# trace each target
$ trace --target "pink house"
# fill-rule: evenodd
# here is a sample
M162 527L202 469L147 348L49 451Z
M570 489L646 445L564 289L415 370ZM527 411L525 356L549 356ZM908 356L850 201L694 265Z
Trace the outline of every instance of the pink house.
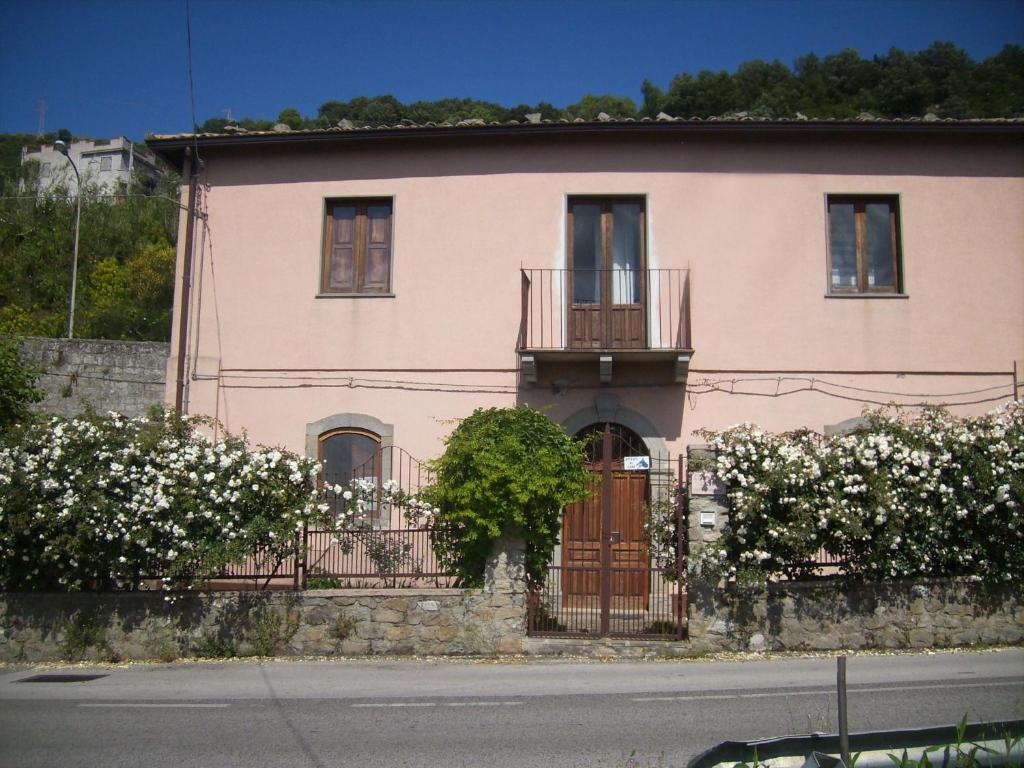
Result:
M153 137L147 144L184 174L182 197L199 215L181 214L174 330L166 399L187 412L217 416L233 433L244 429L253 441L323 456L333 472L346 473L381 446L395 445L422 459L438 456L454 423L479 407L530 404L573 433L610 422L623 446L616 457L676 455L701 440L695 432L749 420L771 430L833 428L877 403L944 403L960 414L981 413L1013 397L1024 355L1024 122L1018 120L661 120L437 125ZM642 501L649 489L622 491Z

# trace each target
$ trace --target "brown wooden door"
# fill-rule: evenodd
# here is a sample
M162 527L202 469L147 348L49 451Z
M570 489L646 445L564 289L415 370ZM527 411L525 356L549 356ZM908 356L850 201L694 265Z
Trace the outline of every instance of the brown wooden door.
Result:
M641 611L646 609L650 583L648 548L644 528L648 499L648 473L643 471L613 471L611 550L611 589L613 610Z
M602 499L601 490L601 473L592 469L588 497L567 507L563 517L562 550L562 578L563 604L567 607L596 607L600 592Z
M568 251L569 256L568 289L569 300L568 315L569 347L575 349L633 349L646 347L646 263L644 221L644 201L640 198L607 199L599 198L575 198L569 202Z
M650 585L649 553L644 527L649 499L649 473L645 471L626 471L622 455L631 455L639 446L620 444L609 434L588 466L591 473L590 494L583 500L566 508L563 519L562 548L562 583L563 605L568 608L599 610L603 613L601 626L608 626L608 611L643 611L647 609ZM602 457L610 453L607 463Z

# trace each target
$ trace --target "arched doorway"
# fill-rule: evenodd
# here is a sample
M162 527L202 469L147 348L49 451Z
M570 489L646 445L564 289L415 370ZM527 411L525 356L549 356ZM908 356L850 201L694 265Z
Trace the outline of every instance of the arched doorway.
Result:
M592 492L587 498L566 508L563 519L561 558L563 607L570 610L584 611L600 618L600 634L610 634L612 612L622 615L647 612L650 587L650 566L645 526L650 498L650 454L644 441L637 433L622 424L606 422L592 424L577 432L576 437L587 440Z

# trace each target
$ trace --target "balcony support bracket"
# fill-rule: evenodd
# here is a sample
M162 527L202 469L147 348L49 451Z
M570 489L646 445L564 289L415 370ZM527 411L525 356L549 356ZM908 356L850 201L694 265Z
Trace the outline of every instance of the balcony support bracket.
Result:
M521 370L524 381L531 384L537 383L538 377L536 360L534 355L530 354L523 354L521 357Z
M611 383L612 379L613 361L612 355L606 355L602 354L599 359L599 379L602 384L606 384Z
M675 383L685 383L687 379L689 366L692 355L691 352L677 354L675 365Z

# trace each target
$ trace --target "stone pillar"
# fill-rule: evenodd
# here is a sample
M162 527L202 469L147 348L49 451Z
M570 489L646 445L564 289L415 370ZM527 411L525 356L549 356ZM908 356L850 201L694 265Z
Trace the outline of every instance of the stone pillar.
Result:
M713 462L717 456L711 446L695 445L687 448L688 470L687 493L688 579L687 621L688 635L694 647L709 650L722 650L728 647L721 645L722 635L731 635L731 625L718 619L720 611L717 602L720 584L710 582L701 574L699 564L706 548L717 544L728 521L728 507L724 489L711 472L700 468L701 462Z
M493 634L493 649L499 653L522 653L524 639L526 635L526 617L527 595L524 541L514 533L506 533L496 541L486 565L484 591L487 608L486 612Z
M716 454L711 447L704 445L688 446L687 453L689 472L688 484L688 508L687 512L690 567L699 561L701 555L705 548L714 544L720 539L728 520L728 505L724 489L711 472L693 468L702 461L714 461Z

